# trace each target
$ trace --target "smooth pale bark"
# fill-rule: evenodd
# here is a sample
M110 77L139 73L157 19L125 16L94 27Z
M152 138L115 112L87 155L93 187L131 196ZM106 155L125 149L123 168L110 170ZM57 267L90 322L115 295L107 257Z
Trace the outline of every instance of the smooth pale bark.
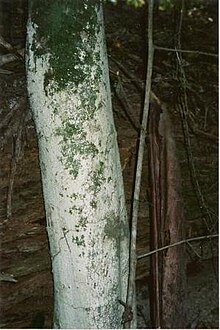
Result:
M127 290L129 236L120 163L111 105L106 48L105 48L102 10L98 1L53 0L54 1L31 1L27 29L28 33L26 66L29 98L38 136L39 154L51 257L54 282L54 328L120 328L123 309L117 299L125 301Z

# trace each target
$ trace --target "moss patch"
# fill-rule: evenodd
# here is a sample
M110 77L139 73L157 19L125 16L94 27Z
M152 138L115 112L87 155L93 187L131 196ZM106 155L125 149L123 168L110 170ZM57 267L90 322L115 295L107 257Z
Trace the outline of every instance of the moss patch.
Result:
M100 161L97 167L91 174L91 178L92 184L91 183L90 189L92 192L96 194L97 193L100 191L102 185L106 180L104 172L105 166L104 167L104 162Z
M58 90L62 90L70 83L77 87L80 83L85 81L91 74L92 66L99 58L99 52L95 52L97 34L100 28L97 18L97 11L100 5L100 1L96 0L79 1L69 0L57 0L49 1L40 0L32 2L32 22L38 26L34 42L32 48L36 56L41 56L45 54L51 54L50 59L50 63L51 69L45 78L45 89L52 78L56 81L56 86L53 87ZM94 74L98 76L100 72L97 70Z
M74 178L76 178L80 169L80 164L79 155L84 155L85 157L90 155L94 158L97 155L98 151L95 145L86 139L86 134L83 130L82 125L74 123L70 123L70 120L66 120L62 123L61 127L56 130L56 135L61 137L61 146L62 146L61 150L63 158L61 160L65 168L69 170L69 174L73 175Z
M85 242L84 235L79 236L81 237L77 236L72 236L72 242L76 244L77 246L81 246L85 247Z

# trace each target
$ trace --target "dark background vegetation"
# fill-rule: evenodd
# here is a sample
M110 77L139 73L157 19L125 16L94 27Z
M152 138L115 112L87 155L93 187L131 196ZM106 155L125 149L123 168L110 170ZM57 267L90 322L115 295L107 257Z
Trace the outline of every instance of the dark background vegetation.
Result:
M25 43L27 8L27 0L0 0L0 34L22 55L14 61L0 67L0 199L1 240L0 325L5 328L50 328L52 324L52 278L40 177L37 142L33 123L28 107L23 56ZM172 51L155 50L152 84L152 90L168 109L171 116L181 170L181 178L186 227L186 238L216 234L218 226L218 146L217 142L218 130L218 76L217 57L206 54L198 54L197 51L213 54L218 54L218 1L194 1L186 0L184 9L182 27L180 36L182 49L195 50L195 52L182 54L185 77L180 77L176 53ZM146 44L146 18L147 10L145 6L135 8L130 6L119 0L117 4L106 2L105 7L105 19L114 115L118 136L128 212L131 206L138 136L143 99L143 90L136 87L137 82L142 88L145 78L147 53ZM187 282L189 328L218 328L218 309L217 238L192 242L188 247ZM182 1L162 0L155 1L154 20L154 45L173 49L178 30ZM142 258L137 263L137 286L138 328L151 327L149 315L148 283L149 277L149 258ZM137 254L141 255L149 251L149 236L148 167L146 150L145 154L138 225L138 247ZM180 111L183 89L187 98L188 108L186 119L188 126L188 134L184 136L183 121ZM9 53L4 47L0 47L0 54Z

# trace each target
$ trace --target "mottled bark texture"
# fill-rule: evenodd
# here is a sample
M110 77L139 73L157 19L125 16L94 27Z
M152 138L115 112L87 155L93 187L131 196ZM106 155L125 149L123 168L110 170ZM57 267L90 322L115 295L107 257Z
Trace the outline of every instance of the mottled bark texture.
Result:
M123 308L118 300L126 301L128 274L129 235L120 162L111 104L107 57L105 44L102 9L99 1L56 0L50 1L30 1L30 13L28 22L27 57L26 63L29 100L35 123L38 137L40 163L48 233L53 272L54 290L54 328L121 328Z
M157 104L153 104L151 108L149 122L149 138L150 196L151 202L150 206L151 214L151 251L166 246L184 239L184 217L183 206L180 189L181 181L174 138L172 132L172 127L167 109ZM151 312L152 326L166 328L185 328L187 322L186 317L185 295L186 293L186 277L185 268L186 264L185 255L185 248L183 244L179 246L172 247L160 252L156 253L151 256L151 282L150 286Z

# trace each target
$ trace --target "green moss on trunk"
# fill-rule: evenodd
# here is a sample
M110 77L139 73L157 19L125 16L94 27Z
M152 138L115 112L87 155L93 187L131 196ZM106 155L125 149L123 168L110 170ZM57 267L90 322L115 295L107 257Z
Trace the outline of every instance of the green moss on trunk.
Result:
M57 0L49 1L41 0L35 1L33 0L31 8L32 21L37 27L37 32L32 49L36 55L41 56L46 54L50 54L50 62L51 70L45 75L45 90L52 79L56 82L53 87L57 90L61 90L70 84L76 88L80 83L85 81L92 73L91 68L99 56L99 52L94 54L96 42L96 35L100 28L97 18L97 11L100 5L100 0L94 0L81 1L73 0Z

